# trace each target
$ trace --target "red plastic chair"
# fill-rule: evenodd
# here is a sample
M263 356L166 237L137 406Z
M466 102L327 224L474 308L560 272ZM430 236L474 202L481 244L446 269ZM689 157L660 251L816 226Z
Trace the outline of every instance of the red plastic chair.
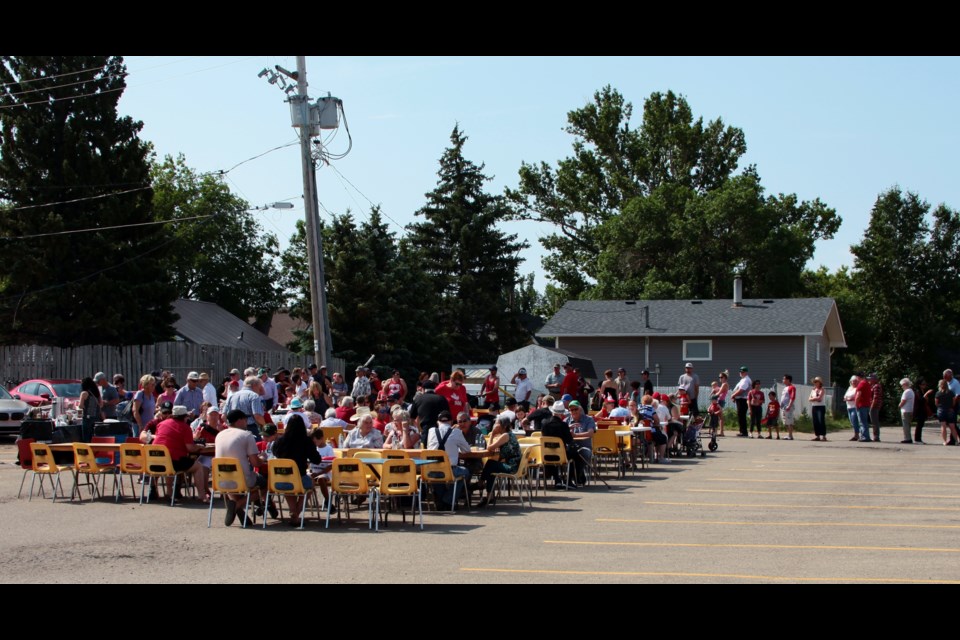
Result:
M24 471L20 487L17 498L21 497L23 487L27 473L33 471L33 458L30 446L36 440L31 438L17 440L18 456L20 466ZM41 479L41 493L43 490L42 477Z
M110 464L119 464L119 457L118 452L110 450L98 450L94 447L94 454L97 464L101 465ZM103 443L104 444L108 443L112 444L116 442L115 436L93 436L91 440L91 444Z

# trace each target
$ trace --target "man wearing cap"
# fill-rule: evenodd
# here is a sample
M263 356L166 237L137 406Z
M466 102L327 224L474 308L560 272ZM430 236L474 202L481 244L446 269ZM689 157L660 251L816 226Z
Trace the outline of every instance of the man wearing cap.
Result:
M500 390L499 392L500 383L497 366L493 365L489 370L489 374L485 379L481 389L480 394L484 397L485 403L487 408L497 410L500 408L499 398ZM514 380L517 378L514 375Z
M652 382L650 378L650 374L649 370L645 369L641 372L642 378L643 395L648 395L652 396L654 392L654 387Z
M263 414L261 395L263 386L259 378L255 376L249 376L244 381L243 389L234 393L227 399L224 409L227 413L237 408L247 416L247 429L260 441L260 428L266 423Z
M469 413L462 412L458 415L458 423L456 427L451 424L452 417L449 411L442 411L438 416L438 424L437 428L430 430L428 443L426 448L430 450L444 450L447 454L456 482L461 482L461 490L456 493L466 496L466 489L469 485L470 471L465 467L459 465L459 453L464 452L470 452L471 448L465 436L462 426L464 422L459 416L465 416L465 423L469 427ZM456 506L452 505L454 484L436 490L439 510L450 510Z
M101 372L97 372L94 377L94 382L100 387L100 391L102 402L102 411L104 419L115 419L117 416L117 406L120 401L119 393L115 387L108 383L105 373Z
M357 404L366 405L369 401L369 397L371 393L371 385L365 368L359 365L356 370L356 377L352 389L351 395Z
M203 391L198 387L199 375L196 371L190 371L187 377L187 384L179 389L176 394L173 401L174 405L186 406L188 413L188 419L191 421L201 416L201 406L204 402Z
M560 391L561 385L564 378L564 374L561 370L561 365L558 363L554 363L552 373L547 376L545 380L545 387L548 393L553 395L556 397L562 395Z
M740 366L740 380L734 388L730 398L736 401L739 427L739 432L738 437L750 437L747 429L748 397L752 387L752 381L748 374L748 368L745 366Z
M198 461L191 458L190 453L199 452L202 448L194 443L194 437L187 420L188 410L185 406L175 404L172 408L172 415L158 424L155 438L153 444L167 447L172 461L174 470L178 472L185 472L193 476L194 485L198 490L203 492L205 501L209 499L209 495L204 479L204 469ZM167 489L169 494L173 479L167 478Z
M537 409L529 413L523 421L521 426L529 433L535 431L541 431L543 422L549 419L552 415L551 408L555 401L552 396L546 395L539 400Z
M517 399L508 397L505 402L505 409L498 414L498 418L504 416L508 417L512 429L517 428L516 422L517 418L516 412L518 408L518 404Z
M226 383L225 394L225 398L227 399L242 388L242 383L240 379L240 371L234 367L229 373L230 381ZM233 388L233 383L237 383L237 387Z
M217 435L215 443L216 458L233 458L239 461L248 487L252 489L251 494L255 502L260 502L260 490L266 488L266 479L258 474L255 469L262 464L256 439L246 428L247 417L241 410L232 410L226 416L228 427ZM238 510L244 511L246 497L244 493L238 494L225 494L226 511L224 523L228 527L234 522ZM248 517L252 517L254 513L248 512Z
M562 401L556 401L551 408L552 418L541 422L541 432L543 437L552 437L561 439L564 443L568 460L578 460L579 456L571 433L571 429L566 420L568 412ZM557 465L546 465L546 475L548 479L553 478L557 489L564 489L568 488L561 480ZM573 485L573 479L569 477L568 481Z
M571 401L568 408L570 416L569 425L573 433L574 446L576 452L575 465L578 484L586 484L585 469L589 464L592 457L592 436L596 431L596 424L593 418L584 410L579 401Z
M631 416L629 409L629 401L626 397L619 400L618 406L609 412L609 417L618 420L629 419Z
M698 375L693 372L693 364L689 362L685 364L685 372L679 377L678 386L683 387L687 394L690 406L690 414L696 418L699 414L698 404L697 401L700 383Z
M424 393L411 404L410 417L415 420L421 432L421 440L429 442L429 430L437 426L439 414L445 410L449 412L450 408L447 399L435 392L436 384L433 380L429 379L423 382Z
M526 368L520 368L516 374L512 378L511 383L516 385L514 392L514 396L519 406L525 411L529 411L530 401L533 391L533 383L528 379Z
M564 365L565 371L565 375L563 380L561 383L561 393L564 395L569 395L573 398L576 397L579 392L579 377L576 373L573 366L569 361Z

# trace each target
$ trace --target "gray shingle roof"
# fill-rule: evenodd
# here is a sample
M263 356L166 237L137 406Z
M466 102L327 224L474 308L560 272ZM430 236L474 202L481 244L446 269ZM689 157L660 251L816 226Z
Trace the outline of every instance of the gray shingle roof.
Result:
M821 335L835 306L832 298L796 298L768 300L745 299L742 307L732 307L732 300L706 300L568 301L536 335L543 337L568 336L705 336L740 335ZM649 307L649 328L645 319L645 307ZM839 338L843 342L841 330Z
M214 303L180 299L173 303L174 310L181 318L174 323L176 333L189 342L206 345L216 345L258 351L289 351L284 347L239 318ZM237 339L242 334L242 341Z

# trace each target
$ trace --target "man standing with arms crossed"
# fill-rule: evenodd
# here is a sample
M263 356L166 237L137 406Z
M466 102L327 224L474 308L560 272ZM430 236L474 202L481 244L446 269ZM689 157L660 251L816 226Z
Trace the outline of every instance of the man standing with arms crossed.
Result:
M747 429L748 395L752 386L752 381L748 374L748 368L745 366L740 366L740 380L734 388L730 397L736 401L739 426L740 430L737 437L749 437Z
M694 417L699 416L699 410L697 401L699 390L699 378L697 374L693 373L693 364L689 362L685 364L685 373L681 375L678 381L678 386L684 388L687 394L689 401L689 408L690 414Z

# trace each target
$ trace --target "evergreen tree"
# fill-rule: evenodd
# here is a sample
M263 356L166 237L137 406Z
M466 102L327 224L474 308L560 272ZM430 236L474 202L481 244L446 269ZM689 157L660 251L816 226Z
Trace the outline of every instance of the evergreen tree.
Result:
M0 342L59 345L152 343L172 337L174 289L156 265L171 241L170 232L160 225L76 233L82 230L153 222L148 157L150 147L137 136L143 124L117 114L117 104L126 83L122 58L114 56L3 56L0 60L0 199L6 208L0 216L0 243L8 258L0 285ZM31 239L28 235L67 233Z
M438 187L426 194L427 204L416 213L425 221L410 225L410 241L417 251L420 263L430 282L429 290L411 292L418 306L429 315L435 313L439 328L435 337L440 352L446 355L446 362L479 363L494 362L500 353L514 349L530 340L519 321L519 315L508 303L518 278L519 251L529 245L497 229L495 224L506 219L509 211L503 198L486 193L483 188L489 178L483 174L483 168L464 158L463 147L467 139L456 126L451 133L451 145L440 159Z

